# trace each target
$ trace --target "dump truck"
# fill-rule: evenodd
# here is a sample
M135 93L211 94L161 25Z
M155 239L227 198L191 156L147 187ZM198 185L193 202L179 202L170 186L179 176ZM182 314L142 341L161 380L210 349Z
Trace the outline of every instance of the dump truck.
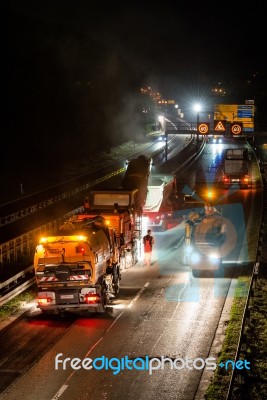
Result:
M168 227L168 222L173 216L173 212L177 204L177 199L176 178L174 175L158 174L151 174L148 181L147 194L145 205L143 207L143 217L147 217L147 225L149 229L153 229L153 231L165 231Z
M224 188L228 188L233 185L238 185L242 188L247 189L249 186L249 157L247 148L229 148L225 150L225 154L223 162L223 169L222 180Z

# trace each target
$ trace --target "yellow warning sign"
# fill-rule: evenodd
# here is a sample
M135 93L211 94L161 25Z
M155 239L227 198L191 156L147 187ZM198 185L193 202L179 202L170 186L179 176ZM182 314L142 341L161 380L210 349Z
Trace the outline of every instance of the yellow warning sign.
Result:
M214 121L215 123L214 127L214 131L218 131L224 133L225 133L226 129L226 120L217 120L219 121Z

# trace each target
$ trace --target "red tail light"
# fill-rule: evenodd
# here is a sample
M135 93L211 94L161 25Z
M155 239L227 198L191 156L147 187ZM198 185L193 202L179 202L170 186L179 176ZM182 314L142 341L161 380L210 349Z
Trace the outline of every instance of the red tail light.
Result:
M83 246L79 245L80 246L76 246L76 253L81 253L83 256L85 253L85 248Z
M45 297L43 298L38 298L37 302L38 302L39 305L46 305L52 302L52 298L50 297Z
M91 293L87 294L86 294L84 298L85 303L89 304L93 304L100 303L100 298L99 294L94 293L90 294Z
M230 181L228 177L224 177L224 179L223 177L224 183L229 183Z

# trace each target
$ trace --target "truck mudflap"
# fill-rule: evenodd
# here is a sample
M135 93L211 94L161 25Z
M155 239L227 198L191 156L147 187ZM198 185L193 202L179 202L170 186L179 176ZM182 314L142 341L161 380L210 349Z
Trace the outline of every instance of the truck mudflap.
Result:
M99 288L93 288L67 289L49 290L38 292L37 307L43 312L51 312L58 313L68 309L89 310L87 311L105 312L108 302L108 294L105 285L101 285L103 286Z

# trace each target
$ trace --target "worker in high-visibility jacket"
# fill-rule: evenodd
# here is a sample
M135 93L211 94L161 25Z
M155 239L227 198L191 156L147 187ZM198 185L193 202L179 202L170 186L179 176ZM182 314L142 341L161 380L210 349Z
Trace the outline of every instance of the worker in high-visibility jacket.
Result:
M146 235L143 237L144 253L144 265L150 266L151 264L152 250L154 243L154 239L151 233L151 230L148 230Z

